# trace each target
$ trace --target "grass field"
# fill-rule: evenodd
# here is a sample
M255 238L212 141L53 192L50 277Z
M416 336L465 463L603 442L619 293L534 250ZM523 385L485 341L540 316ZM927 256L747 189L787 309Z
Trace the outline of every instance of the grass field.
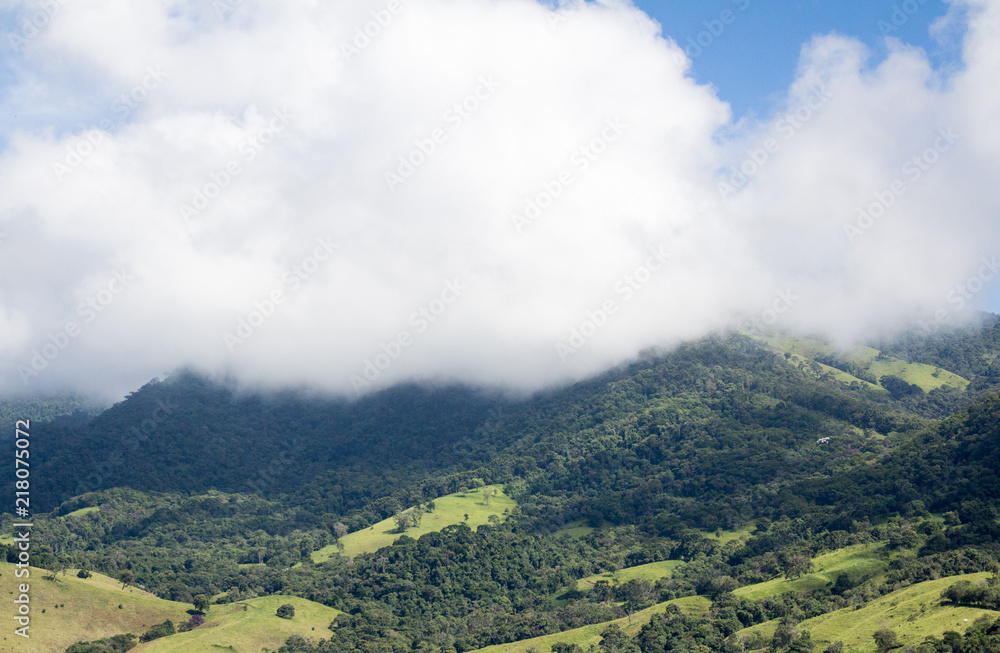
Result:
M754 522L749 522L741 528L735 531L704 531L699 531L706 537L717 542L718 544L723 545L736 540L749 540L753 533L755 528Z
M885 569L887 562L877 556L877 550L885 543L876 543L851 546L818 556L813 561L815 571L796 579L788 580L781 578L739 588L732 593L738 596L753 600L790 592L809 591L822 588L836 581L838 576L846 572L855 584L862 579L877 575Z
M556 536L566 535L574 539L582 539L597 529L586 525L586 521L580 520L567 525L552 534Z
M30 577L26 579L14 578L14 565L0 562L0 578L10 613L13 614L13 592L26 580L30 587L30 639L14 635L14 621L10 616L6 617L7 623L0 640L0 652L47 653L62 651L76 641L97 639L126 632L141 633L153 625L170 619L177 623L188 620L191 605L163 600L134 587L121 591L121 583L109 577L94 573L89 579L77 579L75 569L57 577L58 581L45 580L46 570L30 568Z
M860 609L847 608L805 621L800 627L810 629L818 651L835 641L843 641L847 650L864 651L876 651L871 635L884 625L898 633L900 645L920 643L928 634L940 637L947 629L962 632L978 617L985 614L997 617L1000 613L974 608L941 605L940 595L943 590L960 580L977 581L990 577L987 572L946 578L924 582L897 591L875 600Z
M202 626L185 633L180 633L132 648L132 653L217 653L224 651L243 653L258 653L264 647L276 649L283 645L290 635L297 634L318 640L330 636L329 625L340 611L308 600L289 596L266 596L231 604L213 605L206 615L206 621ZM275 613L278 607L286 603L295 606L295 616L291 619L278 618Z
M585 651L591 643L596 644L601 640L600 634L610 623L616 623L630 636L634 637L654 614L663 613L668 605L676 605L687 614L706 615L711 603L706 597L691 596L655 605L632 615L631 626L627 617L603 623L585 626L555 634L479 649L480 653L526 653L529 648L536 647L546 653L551 650L552 645L558 642L564 642L568 644L579 644Z
M910 383L918 386L926 392L942 386L949 386L961 389L970 384L967 380L946 370L937 368L933 366L919 363L909 363L900 359L890 358L883 360L876 360L879 351L868 347L861 347L851 352L847 359L867 365L868 371L878 378L887 375L895 375Z
M439 531L446 526L463 522L468 514L467 524L474 530L480 525L488 524L490 515L495 515L501 519L505 519L504 511L513 509L517 506L516 502L504 495L500 486L490 486L472 491L444 496L434 500L435 508L433 512L423 514L421 525L417 527L410 527L405 534L415 539L426 533ZM390 545L400 537L395 519L390 517L366 529L347 534L340 540L344 546L343 556L353 557L362 553L370 553ZM335 545L329 545L312 553L312 560L317 563L324 562L338 553ZM490 498L490 506L486 505L483 492L487 490L495 490L498 494Z
M685 563L675 560L651 563L622 569L618 571L592 575L577 582L577 589L581 591L592 589L595 583L600 580L604 580L614 585L624 583L633 579L644 579L654 582L660 578L669 577L675 569Z
M56 653L79 641L89 641L129 632L140 635L150 627L169 619L176 625L189 621L192 605L160 599L136 587L121 590L121 582L96 572L88 579L76 578L74 569L52 581L43 578L49 572L31 567L28 579L15 579L13 564L1 563L0 578L13 613L13 592L25 581L30 585L30 639L14 635L13 619L0 637L0 652L39 653ZM227 651L258 653L263 645L277 650L292 633L319 639L329 634L328 627L339 611L298 597L270 596L252 599L235 604L215 605L207 612L205 624L197 629L140 645L132 650L138 653L193 653ZM283 602L295 606L295 617L290 620L278 618L274 613Z
M68 513L62 517L63 519L82 516L88 514L92 512L96 512L100 510L100 508L96 506L90 506Z
M869 347L857 347L843 358L860 364L877 379L887 375L897 376L912 384L916 385L926 392L944 386L964 389L969 383L966 379L951 372L921 363L911 363L891 357L884 360L876 360L879 351ZM790 354L792 362L807 362L834 352L834 348L819 340L776 334L758 336L777 352ZM840 370L819 363L824 372L829 372L840 381L858 381L875 389L882 386L871 384Z

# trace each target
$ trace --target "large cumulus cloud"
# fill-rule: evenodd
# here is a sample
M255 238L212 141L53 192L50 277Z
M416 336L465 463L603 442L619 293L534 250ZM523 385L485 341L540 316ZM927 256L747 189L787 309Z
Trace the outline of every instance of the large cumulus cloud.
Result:
M1000 7L969 1L963 70L943 78L919 51L894 43L886 60L872 63L860 42L828 35L804 45L797 79L776 116L736 122L714 91L691 80L681 51L647 16L626 2L572 3L556 9L528 0L323 3L305 0L281 3L94 0L62 4L36 33L17 32L7 56L12 79L2 103L6 147L0 155L0 386L9 391L68 387L120 395L157 374L186 364L263 386L305 386L350 394L408 379L454 380L531 389L588 375L650 347L677 343L747 318L812 331L846 342L936 318L959 320L976 299L954 294L997 253L998 94Z

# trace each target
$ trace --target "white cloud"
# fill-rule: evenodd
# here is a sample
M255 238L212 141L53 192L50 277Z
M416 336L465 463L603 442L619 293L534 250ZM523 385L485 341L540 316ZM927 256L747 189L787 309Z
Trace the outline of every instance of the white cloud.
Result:
M120 394L162 372L187 364L264 385L305 385L352 394L368 363L392 363L369 375L375 388L406 379L449 379L530 389L585 376L648 348L702 335L745 313L769 318L768 307L781 307L780 323L848 340L944 311L958 319L947 293L976 270L979 258L997 253L995 182L1000 153L997 134L1000 7L972 2L964 71L942 80L920 52L899 45L873 66L860 43L829 35L807 44L784 110L765 123L732 125L729 107L675 64L679 51L643 13L623 2L567 4L559 13L530 0L357 2L345 7L303 0L278 4L234 1L221 18L209 3L66 2L14 60L18 78L1 113L21 115L0 163L0 390L17 391L34 358L27 388L69 387ZM907 188L851 242L844 229L898 180ZM948 128L958 136L914 177L906 162L930 150ZM724 197L718 183L749 160L747 184ZM121 270L135 277L116 294L107 287ZM316 250L324 237L339 245L331 255ZM561 357L556 342L584 344ZM68 322L79 328L59 350Z

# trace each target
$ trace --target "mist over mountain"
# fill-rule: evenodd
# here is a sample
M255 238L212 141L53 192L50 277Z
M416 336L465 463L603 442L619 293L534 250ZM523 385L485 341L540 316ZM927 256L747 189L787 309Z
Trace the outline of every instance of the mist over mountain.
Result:
M406 381L456 382L528 391L583 379L658 346L672 347L737 323L793 328L845 344L922 325L957 324L985 302L985 290L998 271L995 179L999 170L1000 6L981 0L954 2L948 21L965 21L963 67L935 71L922 51L896 43L885 60L873 61L860 42L829 33L804 44L797 74L774 115L734 117L712 88L694 83L683 50L628 1L569 2L555 8L527 0L397 3L132 3L104 0L62 4L43 29L17 31L9 67L14 81L2 107L5 141L0 163L0 392L77 390L116 400L153 377L183 366L259 388L305 388L354 397Z

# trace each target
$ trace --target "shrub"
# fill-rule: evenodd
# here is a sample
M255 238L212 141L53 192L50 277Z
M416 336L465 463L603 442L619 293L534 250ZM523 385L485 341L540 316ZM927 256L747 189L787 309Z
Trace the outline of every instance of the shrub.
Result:
M140 639L141 642L147 642L166 636L175 634L176 630L174 625L170 619L160 624L155 625L145 632Z
M281 618L290 619L294 617L295 611L294 606L290 604L283 604L278 608L275 615Z

